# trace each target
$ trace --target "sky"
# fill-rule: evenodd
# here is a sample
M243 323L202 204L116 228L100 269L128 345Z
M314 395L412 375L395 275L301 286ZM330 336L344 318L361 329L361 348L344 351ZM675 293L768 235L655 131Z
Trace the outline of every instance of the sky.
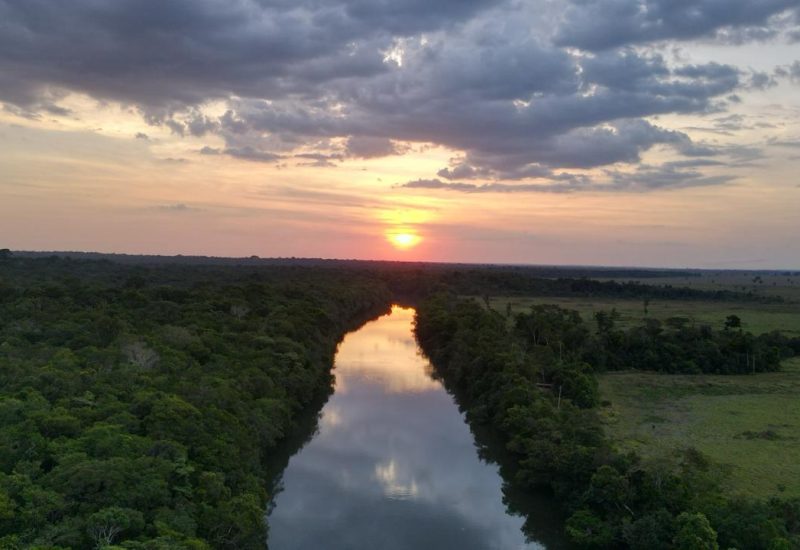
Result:
M0 248L226 256L310 257L459 262L726 268L800 268L800 0L260 0L0 0Z

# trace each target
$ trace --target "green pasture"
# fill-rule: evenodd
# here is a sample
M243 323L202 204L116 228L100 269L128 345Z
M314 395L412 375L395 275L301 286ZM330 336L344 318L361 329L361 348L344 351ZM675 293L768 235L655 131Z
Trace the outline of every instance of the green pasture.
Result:
M800 497L800 357L786 362L781 372L742 376L697 375L689 376L663 375L636 371L606 374L599 377L603 405L601 409L608 434L620 448L636 450L647 459L660 459L674 455L676 450L693 447L706 454L726 471L726 488L733 493L759 497L780 496Z

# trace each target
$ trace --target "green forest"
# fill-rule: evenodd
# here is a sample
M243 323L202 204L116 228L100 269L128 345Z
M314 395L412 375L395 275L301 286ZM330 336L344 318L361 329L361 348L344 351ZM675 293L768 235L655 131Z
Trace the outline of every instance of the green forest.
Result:
M291 429L294 417L318 395L330 391L330 367L337 342L348 330L389 309L390 297L382 283L356 274L288 268L258 269L180 266L129 267L107 262L47 258L39 259L4 259L0 265L0 548L60 549L101 548L151 549L264 548L268 480L263 465L276 445Z
M342 336L400 303L416 306L416 339L472 424L499 435L514 462L505 482L524 491L550 493L564 507L566 535L580 548L728 548L777 550L800 547L800 499L729 499L707 457L688 447L674 464L653 465L634 453L618 451L606 436L598 412L602 405L597 376L607 371L644 368L664 375L709 373L739 375L780 370L782 360L800 354L800 338L776 332L751 335L734 314L719 326L699 325L681 317L622 327L614 310L598 312L590 319L555 305L535 305L522 312L492 309L492 296L544 296L777 303L781 297L731 289L710 290L640 281L672 274L629 271L612 272L621 280L600 280L610 272L358 262L218 261L29 256L0 254L0 548L54 550L90 548L161 549L263 549L268 529L265 518L273 481L268 466L280 447L331 392L333 355Z

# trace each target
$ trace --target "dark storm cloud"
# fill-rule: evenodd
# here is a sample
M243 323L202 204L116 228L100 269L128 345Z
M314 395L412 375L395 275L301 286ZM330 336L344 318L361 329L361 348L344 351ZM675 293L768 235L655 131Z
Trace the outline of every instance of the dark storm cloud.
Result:
M693 39L712 36L721 31L725 33L734 41L761 39L773 36L776 31L768 26L769 19L790 9L796 10L800 4L796 0L571 0L572 7L568 9L563 25L556 34L557 44L596 51L627 45L671 39Z
M392 36L426 31L454 24L494 4L495 0L452 0L430 4L419 0L315 2L257 2L249 0L119 0L113 1L0 0L0 66L2 99L26 107L40 105L54 87L85 92L95 97L129 102L142 106L156 118L171 109L231 95L262 97L309 91L310 87L327 80L374 75L385 70L380 49L389 45Z
M6 108L28 118L59 113L59 101L70 91L85 93L99 101L116 101L138 109L149 124L165 126L178 137L213 137L224 145L204 148L198 152L266 163L294 157L314 166L332 166L347 158L373 158L405 153L404 142L433 143L461 152L459 160L439 171L439 177L452 182L474 179L515 180L551 178L554 190L583 188L589 180L553 173L557 170L593 168L640 163L644 152L659 146L690 158L717 156L720 149L692 141L687 134L663 129L644 119L672 113L719 114L739 89L759 89L774 85L770 76L718 63L695 65L672 63L635 45L651 40L715 37L721 32L758 35L758 30L800 0L573 0L564 15L559 4L544 6L505 0L205 0L73 0L0 0L0 98ZM210 116L202 107L214 99L223 102L227 110L222 116ZM565 45L596 51L582 56Z

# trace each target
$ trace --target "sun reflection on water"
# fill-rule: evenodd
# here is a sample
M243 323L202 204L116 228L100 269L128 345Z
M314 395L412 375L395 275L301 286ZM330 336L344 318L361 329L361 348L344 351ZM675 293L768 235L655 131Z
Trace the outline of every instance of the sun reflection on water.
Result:
M356 377L368 380L383 387L386 393L422 392L440 389L440 383L432 378L430 365L418 352L418 348L413 340L408 338L408 326L413 318L414 310L394 306L390 317L382 319L380 323L368 324L358 331L348 335L340 347L336 359L335 372L337 393L347 393L348 379Z

